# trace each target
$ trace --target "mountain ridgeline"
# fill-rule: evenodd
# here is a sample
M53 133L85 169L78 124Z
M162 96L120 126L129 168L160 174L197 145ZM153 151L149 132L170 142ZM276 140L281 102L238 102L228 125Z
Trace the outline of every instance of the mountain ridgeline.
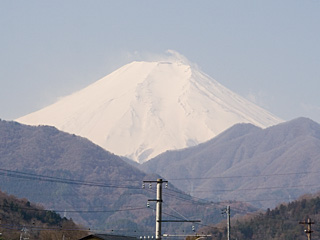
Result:
M148 200L156 197L156 187L141 189L143 180L156 180L160 175L148 175L125 162L119 157L109 152L81 137L62 132L53 127L43 126L28 126L14 122L0 121L0 188L8 193L27 198L34 202L41 203L47 208L64 212L68 217L72 217L76 222L95 230L132 236L136 234L149 235L154 234L155 214L154 210L155 206L151 201L149 209L147 205ZM220 222L220 204L213 205L209 202L197 200L177 189L169 182L168 189L163 189L163 208L168 217L172 219L182 219L178 212L187 218L196 219L201 219L203 223ZM170 232L191 230L188 224L174 224L165 224L164 229ZM251 211L255 210L242 203L241 208Z
M43 203L47 208L70 210L67 215L88 226L103 226L108 218L119 213L110 210L133 205L129 198L119 197L129 195L140 196L141 191L135 192L140 186L142 181L147 175L126 163L117 156L103 149L84 138L62 132L53 127L43 126L36 127L23 125L15 122L0 121L0 136L1 182L0 186L2 190L20 197L25 197L34 202ZM138 198L145 202L146 195ZM100 211L105 214L93 214ZM140 205L138 200L135 206ZM90 210L94 213L85 213Z
M251 124L237 124L209 141L194 147L173 151L168 151L145 163L140 167L145 171L159 174L186 192L198 197L213 201L232 200L249 202L258 207L272 207L283 201L290 201L305 193L315 192L319 191L318 175L320 171L320 124L306 118L299 118L294 120L263 129L257 127Z

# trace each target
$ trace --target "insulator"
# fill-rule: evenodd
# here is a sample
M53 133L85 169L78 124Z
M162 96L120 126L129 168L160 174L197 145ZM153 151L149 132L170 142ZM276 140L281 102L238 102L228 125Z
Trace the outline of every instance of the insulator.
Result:
M143 183L142 186L143 190L145 187L145 183Z
M152 184L150 182L149 184L149 189L153 188L152 187Z
M193 225L192 227L192 231L195 231L195 226Z
M150 203L148 201L147 203L147 207L150 207Z
M166 183L165 186L165 188L168 188L168 183Z

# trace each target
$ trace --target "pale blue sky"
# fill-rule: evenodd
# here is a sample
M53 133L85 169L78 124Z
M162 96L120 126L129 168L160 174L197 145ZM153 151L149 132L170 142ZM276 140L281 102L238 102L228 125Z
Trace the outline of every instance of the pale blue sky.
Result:
M320 0L163 0L159 1L145 0L72 0L49 0L28 1L0 0L0 82L0 119L11 120L41 108L53 102L58 98L85 87L119 67L133 60L142 60L153 55L164 54L167 49L175 49L197 65L206 73L235 92L254 101L259 105L285 120L289 120L301 116L309 117L320 123Z

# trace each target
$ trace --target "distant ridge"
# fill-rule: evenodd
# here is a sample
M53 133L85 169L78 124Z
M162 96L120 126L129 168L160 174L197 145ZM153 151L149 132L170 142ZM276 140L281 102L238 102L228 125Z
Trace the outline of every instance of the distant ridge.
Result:
M33 125L50 125L64 131L85 137L109 151L141 163L150 159L167 150L178 149L196 145L212 138L236 123L250 123L263 128L276 124L282 121L268 112L229 90L191 64L183 57L176 53L177 58L170 58L166 61L148 62L133 62L122 67L96 82L81 90L61 99L57 102L40 110L17 119L18 122Z
M216 201L228 200L247 201L258 207L272 207L281 202L291 201L305 193L314 193L320 190L318 182L318 177L320 170L320 125L308 118L299 118L264 129L259 128L251 124L239 124L235 125L211 140L194 147L181 150L169 151L160 155L141 165L142 170L159 174L183 190L195 196L209 200Z

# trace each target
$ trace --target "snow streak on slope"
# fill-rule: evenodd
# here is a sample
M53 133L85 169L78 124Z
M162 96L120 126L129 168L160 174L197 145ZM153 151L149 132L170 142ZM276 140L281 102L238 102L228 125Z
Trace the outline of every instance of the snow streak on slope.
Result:
M133 62L124 66L82 90L66 97L47 107L18 119L22 123L34 125L42 124L56 126L58 129L85 137L115 154L125 156L139 162L144 162L167 150L185 148L208 140L235 124L241 122L251 123L260 127L266 127L282 121L266 111L227 89L213 79L180 60L169 60L171 61L147 62Z

